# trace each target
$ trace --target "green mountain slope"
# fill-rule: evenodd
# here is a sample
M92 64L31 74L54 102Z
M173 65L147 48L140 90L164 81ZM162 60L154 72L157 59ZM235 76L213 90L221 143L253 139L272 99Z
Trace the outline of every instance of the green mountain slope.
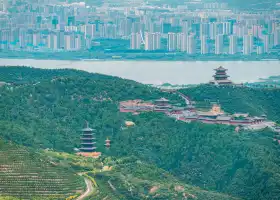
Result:
M80 176L74 175L74 171L71 171L66 168L62 168L51 162L43 155L27 148L5 142L0 139L0 184L1 182L0 191L0 199L6 196L12 196L21 199L63 199L81 192L84 190L84 181Z
M105 199L116 200L129 200L152 199L173 199L181 199L184 197L189 199L230 200L239 199L224 194L203 190L201 188L192 186L184 183L177 178L171 175L166 171L161 169L154 165L140 160L134 156L124 157L118 158L114 157L104 156L98 159L86 158L65 153L59 153L51 151L44 151L44 153L51 160L62 165L70 166L78 172L83 172L88 175L84 175L93 182L94 187L93 194L87 200L101 200Z
M212 125L208 125L197 123L186 124L182 122L176 122L161 115L156 115L145 114L131 118L137 125L137 127L120 132L113 140L115 145L111 147L113 155L126 155L133 154L171 172L177 177L187 183L215 191L219 191L248 199L277 199L279 195L279 166L280 162L279 155L279 145L275 144L272 138L275 135L268 130L257 132L243 132L239 134L234 132L234 127Z
M234 127L219 125L207 125L199 123L192 123L188 124L177 121L159 113L145 113L138 115L117 112L119 101L138 98L148 100L152 100L162 97L170 99L172 103L183 104L182 99L175 94L162 93L158 90L135 82L113 77L71 70L44 70L25 68L0 68L0 75L1 79L7 82L15 82L19 85L10 85L0 88L1 93L0 100L0 136L5 139L36 148L52 148L62 151L73 152L73 148L78 147L80 130L87 119L96 131L98 149L105 156L113 156L119 159L129 156L134 156L138 159L170 173L180 183L196 186L209 191L225 193L235 197L254 200L261 199L278 199L280 195L280 183L279 174L280 170L279 145L272 141L276 134L266 130L255 132L242 132L238 134L234 132ZM219 101L224 109L228 112L249 112L253 114L267 114L269 118L275 120L279 119L278 106L277 102L280 102L279 90L256 90L245 88L219 88L202 85L196 88L185 89L181 91L199 103L206 104L205 99L212 101ZM112 141L112 146L110 150L105 150L104 143L108 135ZM123 128L125 119L135 122L136 126L129 128ZM110 176L105 175L100 180L107 181ZM134 187L141 189L142 180ZM143 167L143 173L148 175L147 167ZM136 178L147 180L149 178L140 177L134 174ZM138 169L139 165L133 165L132 168ZM116 176L117 183L122 176ZM122 167L123 173L128 169ZM16 78L20 72L20 79ZM104 185L104 192L108 186Z
M144 86L136 82L108 76L72 70L43 70L27 68L0 68L0 81L15 83L1 88L0 108L3 112L0 115L1 133L4 138L15 141L20 144L37 147L52 148L65 151L72 151L74 147L78 147L80 130L85 125L85 120L94 125L97 130L101 130L107 134L111 134L119 129L125 117L119 116L118 109L118 102L122 100L133 99L137 99L152 100L157 99L165 95L174 102L185 103L182 99L176 95L171 94L167 95L160 91L147 86Z

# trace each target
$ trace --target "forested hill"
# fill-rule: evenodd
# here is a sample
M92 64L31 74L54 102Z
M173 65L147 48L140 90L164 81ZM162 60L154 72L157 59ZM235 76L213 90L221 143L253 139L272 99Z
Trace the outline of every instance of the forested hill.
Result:
M79 134L85 123L87 121L98 130L110 135L118 130L124 119L118 112L118 105L119 101L132 99L154 100L164 96L175 103L185 103L182 99L176 95L163 93L156 89L132 81L114 77L97 74L92 74L81 71L71 70L47 70L18 67L2 67L0 70L0 80L11 84L1 88L0 105L1 112L0 117L1 131L4 138L9 139L21 144L46 148L46 147L66 151L72 151L79 143Z
M118 112L118 104L120 100L139 99L153 100L162 97L170 99L173 104L183 104L182 99L175 94L164 93L154 88L124 79L72 70L42 70L38 69L14 67L15 68L0 68L0 81L17 84L6 85L0 88L0 137L21 144L35 148L54 148L55 150L73 153L73 148L79 147L79 138L80 130L87 120L92 128L96 128L97 145L103 156L112 156L120 158L133 156L158 168L169 171L174 177L182 182L207 190L224 193L243 199L259 200L277 200L280 196L280 151L278 143L272 139L278 137L269 130L254 132L248 132L244 131L237 134L232 126L218 125L207 125L199 123L186 123L177 121L159 113L145 113L138 115ZM192 100L204 102L207 98L214 101L218 99L222 106L227 112L245 111L255 114L267 114L269 118L279 119L279 107L276 102L280 102L279 90L256 90L245 88L220 88L202 85L198 87L182 90L182 92L190 96ZM147 169L132 164L132 168L137 168L137 175L145 180ZM113 141L110 150L105 150L104 143L107 136ZM124 123L127 119L136 123L135 127L126 128Z

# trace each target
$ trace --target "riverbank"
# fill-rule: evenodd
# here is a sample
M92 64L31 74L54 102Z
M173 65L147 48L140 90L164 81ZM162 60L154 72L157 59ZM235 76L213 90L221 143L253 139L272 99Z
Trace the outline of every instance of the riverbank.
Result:
M130 60L137 61L251 61L274 60L279 61L280 59L277 53L265 55L255 55L245 56L241 54L233 55L217 55L213 54L205 55L198 54L194 55L189 55L185 53L179 52L170 53L166 52L145 52L121 51L123 52L115 51L86 51L64 52L40 52L34 51L30 52L26 51L5 51L1 50L0 53L0 58L15 59L29 59L46 60L44 59L53 60L70 60L74 61L85 60L104 60L108 61L113 60L132 61Z

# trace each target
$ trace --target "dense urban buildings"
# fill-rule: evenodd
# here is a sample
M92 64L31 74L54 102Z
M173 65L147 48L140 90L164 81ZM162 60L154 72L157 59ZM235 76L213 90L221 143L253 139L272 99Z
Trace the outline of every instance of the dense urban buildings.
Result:
M118 50L143 51L183 52L187 54L237 55L268 54L279 51L280 39L280 21L277 16L277 12L251 13L234 12L224 3L220 4L213 2L193 4L189 2L174 8L165 5L161 7L142 4L138 6L134 5L114 7L110 6L92 6L82 2L78 3L70 3L51 0L40 1L34 0L31 4L26 1L16 1L0 0L0 50L53 52L58 51L84 51L100 45L100 40L108 40L129 41L129 45Z

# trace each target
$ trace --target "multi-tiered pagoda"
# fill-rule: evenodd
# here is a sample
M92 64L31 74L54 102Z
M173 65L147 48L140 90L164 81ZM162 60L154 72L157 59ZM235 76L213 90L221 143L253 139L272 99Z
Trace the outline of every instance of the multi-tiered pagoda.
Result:
M226 71L228 70L226 69L221 66L220 67L215 69L215 74L213 75L214 79L215 80L210 81L211 84L216 84L221 85L232 84L232 81L227 78L230 76L228 76Z
M96 152L96 148L95 143L96 145L95 139L97 139L93 136L95 136L94 129L92 129L88 126L88 122L86 126L83 130L82 128L81 141L81 146L79 150L81 151L76 154L88 157L99 157L101 153L100 152Z
M95 143L94 130L88 127L88 123L86 128L82 129L81 142L81 146L80 151L83 152L94 152L96 150Z

